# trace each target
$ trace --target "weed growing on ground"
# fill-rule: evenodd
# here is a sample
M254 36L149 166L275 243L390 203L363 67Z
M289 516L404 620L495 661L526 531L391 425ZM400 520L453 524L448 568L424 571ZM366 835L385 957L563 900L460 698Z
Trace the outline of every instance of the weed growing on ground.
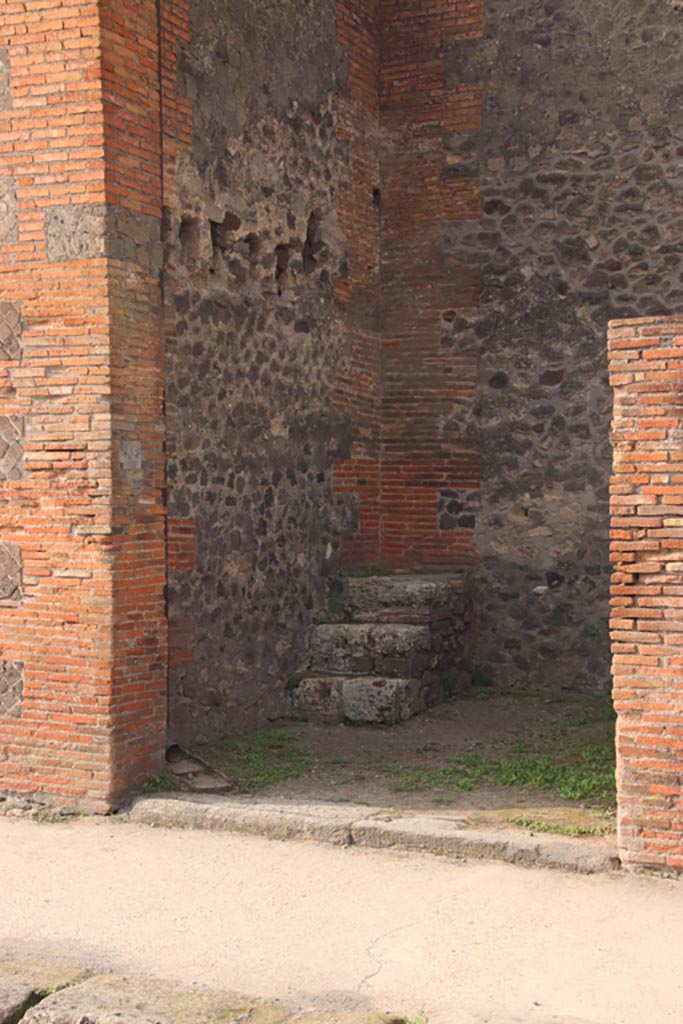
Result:
M255 792L273 784L296 778L308 771L311 766L311 756L299 747L296 736L288 730L264 730L247 736L214 744L203 751L203 756L227 775L234 779L240 788L247 792Z
M510 823L520 828L536 833L545 833L563 835L574 837L605 836L613 830L607 826L599 826L591 827L573 824L560 824L519 816L510 819Z
M490 783L507 787L536 788L554 791L559 797L569 800L589 801L602 806L611 806L615 799L615 758L613 741L609 740L602 743L595 743L575 749L568 746L557 759L546 754L530 753L523 749L501 759L487 759L475 753L448 759L444 767L434 768L405 767L397 770L393 788L398 791L413 791L421 789L442 788L471 791L479 784Z
M176 787L175 779L170 773L164 773L166 774L150 776L143 785L143 791L150 794L173 791Z

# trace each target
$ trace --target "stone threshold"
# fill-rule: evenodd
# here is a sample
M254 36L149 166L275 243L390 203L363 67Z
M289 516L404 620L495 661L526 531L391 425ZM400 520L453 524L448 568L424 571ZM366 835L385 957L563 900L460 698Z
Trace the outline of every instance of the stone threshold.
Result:
M473 812L466 817L439 813L431 814L401 813L384 809L336 803L275 801L258 798L205 795L166 795L139 797L125 815L131 822L155 827L220 831L260 836L276 840L311 840L336 845L422 853L460 860L494 860L522 866L551 869L583 874L618 871L621 867L615 843L607 839L589 837L573 838L495 826L482 828L472 824Z

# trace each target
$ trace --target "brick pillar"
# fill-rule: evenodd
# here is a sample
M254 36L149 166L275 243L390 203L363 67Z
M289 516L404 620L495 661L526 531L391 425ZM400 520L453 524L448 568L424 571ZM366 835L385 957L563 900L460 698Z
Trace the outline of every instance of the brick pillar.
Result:
M613 430L614 466L612 481L612 603L611 626L615 706L618 713L617 746L619 805L619 841L622 859L628 866L678 872L683 868L683 317L672 317L612 322L609 335L610 375L615 397Z
M151 1L5 0L0 17L0 364L0 791L32 794L85 808L105 810L160 764L165 738L166 640L163 591L165 581L160 263L160 128L156 4Z
M379 130L380 0L337 0L338 42L347 55L348 77L339 97L339 138L349 151L349 171L339 183L339 222L348 244L346 274L334 284L347 343L344 364L337 368L336 405L350 416L352 428L351 456L334 466L334 484L337 495L356 495L357 529L345 542L344 559L347 567L380 562L381 390L380 211Z
M481 125L483 90L478 82L461 82L449 69L450 56L483 36L484 10L483 0L382 0L381 82L380 97L382 208L381 264L383 325L382 461L381 472L381 564L395 568L446 567L474 558L472 535L479 482L479 444L463 427L473 410L478 371L476 357L452 344L447 328L461 310L478 304L479 275L466 268L450 266L444 252L444 238L451 225L480 218L478 167L449 164L449 146L452 139L472 136Z

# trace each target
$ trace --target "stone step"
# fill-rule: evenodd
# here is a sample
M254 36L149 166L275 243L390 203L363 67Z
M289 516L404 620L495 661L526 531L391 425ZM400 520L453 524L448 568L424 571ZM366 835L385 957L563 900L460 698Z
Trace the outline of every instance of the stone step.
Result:
M289 692L293 716L309 721L332 722L347 722L354 725L375 724L397 724L421 712L426 706L424 688L418 679L398 677L350 675L321 675L304 676Z
M464 613L466 601L466 574L416 574L410 575L343 577L340 590L333 598L333 618L346 621L422 623L448 617L452 622L455 616Z
M392 623L332 623L313 627L311 641L311 670L315 673L378 675L418 677L429 669L437 655L433 648L433 638L429 626Z

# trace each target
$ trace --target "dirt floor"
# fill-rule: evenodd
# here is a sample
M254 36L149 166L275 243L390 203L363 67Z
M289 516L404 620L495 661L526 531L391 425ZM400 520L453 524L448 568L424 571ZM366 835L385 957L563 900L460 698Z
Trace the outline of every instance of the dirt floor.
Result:
M481 688L398 726L370 727L283 722L248 736L199 749L200 756L227 776L231 792L250 792L288 800L344 802L406 811L466 813L474 821L494 818L526 828L577 836L609 833L614 828L614 717L608 697L574 694L551 695L519 690L503 692ZM187 788L181 777L154 781L151 788Z

